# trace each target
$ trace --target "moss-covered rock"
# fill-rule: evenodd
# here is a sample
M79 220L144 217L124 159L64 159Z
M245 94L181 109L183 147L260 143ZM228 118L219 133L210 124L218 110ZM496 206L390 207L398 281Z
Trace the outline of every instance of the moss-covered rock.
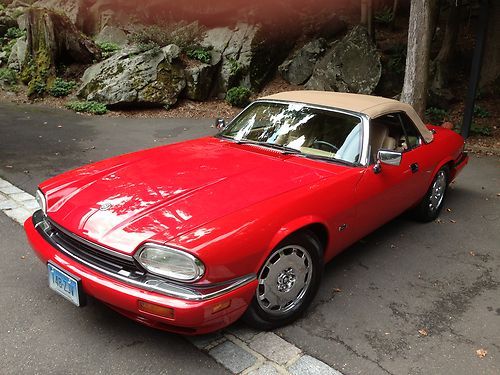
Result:
M144 52L138 47L129 47L122 50L108 59L92 66L86 70L82 79L83 83L79 89L78 96L86 100L99 102L111 106L129 105L170 106L176 103L179 96L186 84L183 68L178 60L180 49L173 44L163 48L152 48Z

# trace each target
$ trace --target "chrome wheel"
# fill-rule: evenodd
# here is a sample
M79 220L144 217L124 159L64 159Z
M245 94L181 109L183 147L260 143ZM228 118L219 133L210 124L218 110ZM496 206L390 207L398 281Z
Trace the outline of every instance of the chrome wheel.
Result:
M447 179L446 174L444 170L440 170L437 175L433 184L431 188L429 199L429 205L428 207L431 213L433 213L439 209L442 203L447 185Z
M259 275L259 284L256 293L256 298L259 305L263 310L272 315L279 315L287 313L299 307L307 291L311 281L313 267L311 257L307 251L302 247L297 245L290 245L282 248L275 252L265 263Z

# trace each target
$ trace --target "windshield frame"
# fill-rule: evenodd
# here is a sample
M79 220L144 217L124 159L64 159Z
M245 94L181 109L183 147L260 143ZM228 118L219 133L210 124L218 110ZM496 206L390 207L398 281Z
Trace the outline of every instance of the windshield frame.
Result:
M331 106L325 106L312 104L304 102L296 101L261 99L259 99L254 101L247 106L240 112L222 129L218 132L215 136L221 139L238 142L238 140L222 134L222 132L231 127L233 123L241 117L251 106L262 103L277 104L282 104L286 105L293 104L301 105L305 107L336 113L353 116L359 119L362 127L361 138L360 142L361 146L361 154L359 162L355 163L351 163L338 159L333 158L329 159L308 158L311 160L331 162L339 162L346 165L359 166L368 166L369 130L369 117L365 114ZM306 157L309 155L303 154L296 154L296 156L302 156Z

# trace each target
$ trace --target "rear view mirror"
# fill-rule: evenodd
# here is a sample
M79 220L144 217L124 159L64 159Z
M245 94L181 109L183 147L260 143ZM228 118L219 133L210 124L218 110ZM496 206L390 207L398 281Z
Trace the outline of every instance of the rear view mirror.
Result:
M402 156L402 152L381 149L381 150L378 151L377 156L377 161L374 167L374 172L377 174L381 172L381 164L385 164L395 166L399 166L401 163Z

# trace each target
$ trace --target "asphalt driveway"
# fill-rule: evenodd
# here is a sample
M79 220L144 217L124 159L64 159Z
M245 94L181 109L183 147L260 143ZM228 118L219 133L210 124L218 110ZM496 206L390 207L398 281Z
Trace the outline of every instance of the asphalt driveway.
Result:
M303 319L275 332L306 352L345 374L498 374L500 370L500 231L500 160L496 158L479 158L472 156L470 164L452 187L439 222L419 224L404 216L394 220L346 251L327 266L323 283L315 302ZM146 372L159 373L162 369L169 373L220 373L224 370L209 357L197 350L182 338L142 327L119 316L97 302L76 313L72 307L51 294L45 284L44 267L28 249L21 229L0 213L0 249L5 258L0 264L0 318L3 322L0 336L2 373L46 373L49 368L55 373L105 372L109 373L134 372L139 363L147 363ZM98 118L78 115L62 110L0 103L0 177L33 194L40 181L73 167L122 153L213 133L212 120ZM475 352L482 348L488 353L481 359Z

